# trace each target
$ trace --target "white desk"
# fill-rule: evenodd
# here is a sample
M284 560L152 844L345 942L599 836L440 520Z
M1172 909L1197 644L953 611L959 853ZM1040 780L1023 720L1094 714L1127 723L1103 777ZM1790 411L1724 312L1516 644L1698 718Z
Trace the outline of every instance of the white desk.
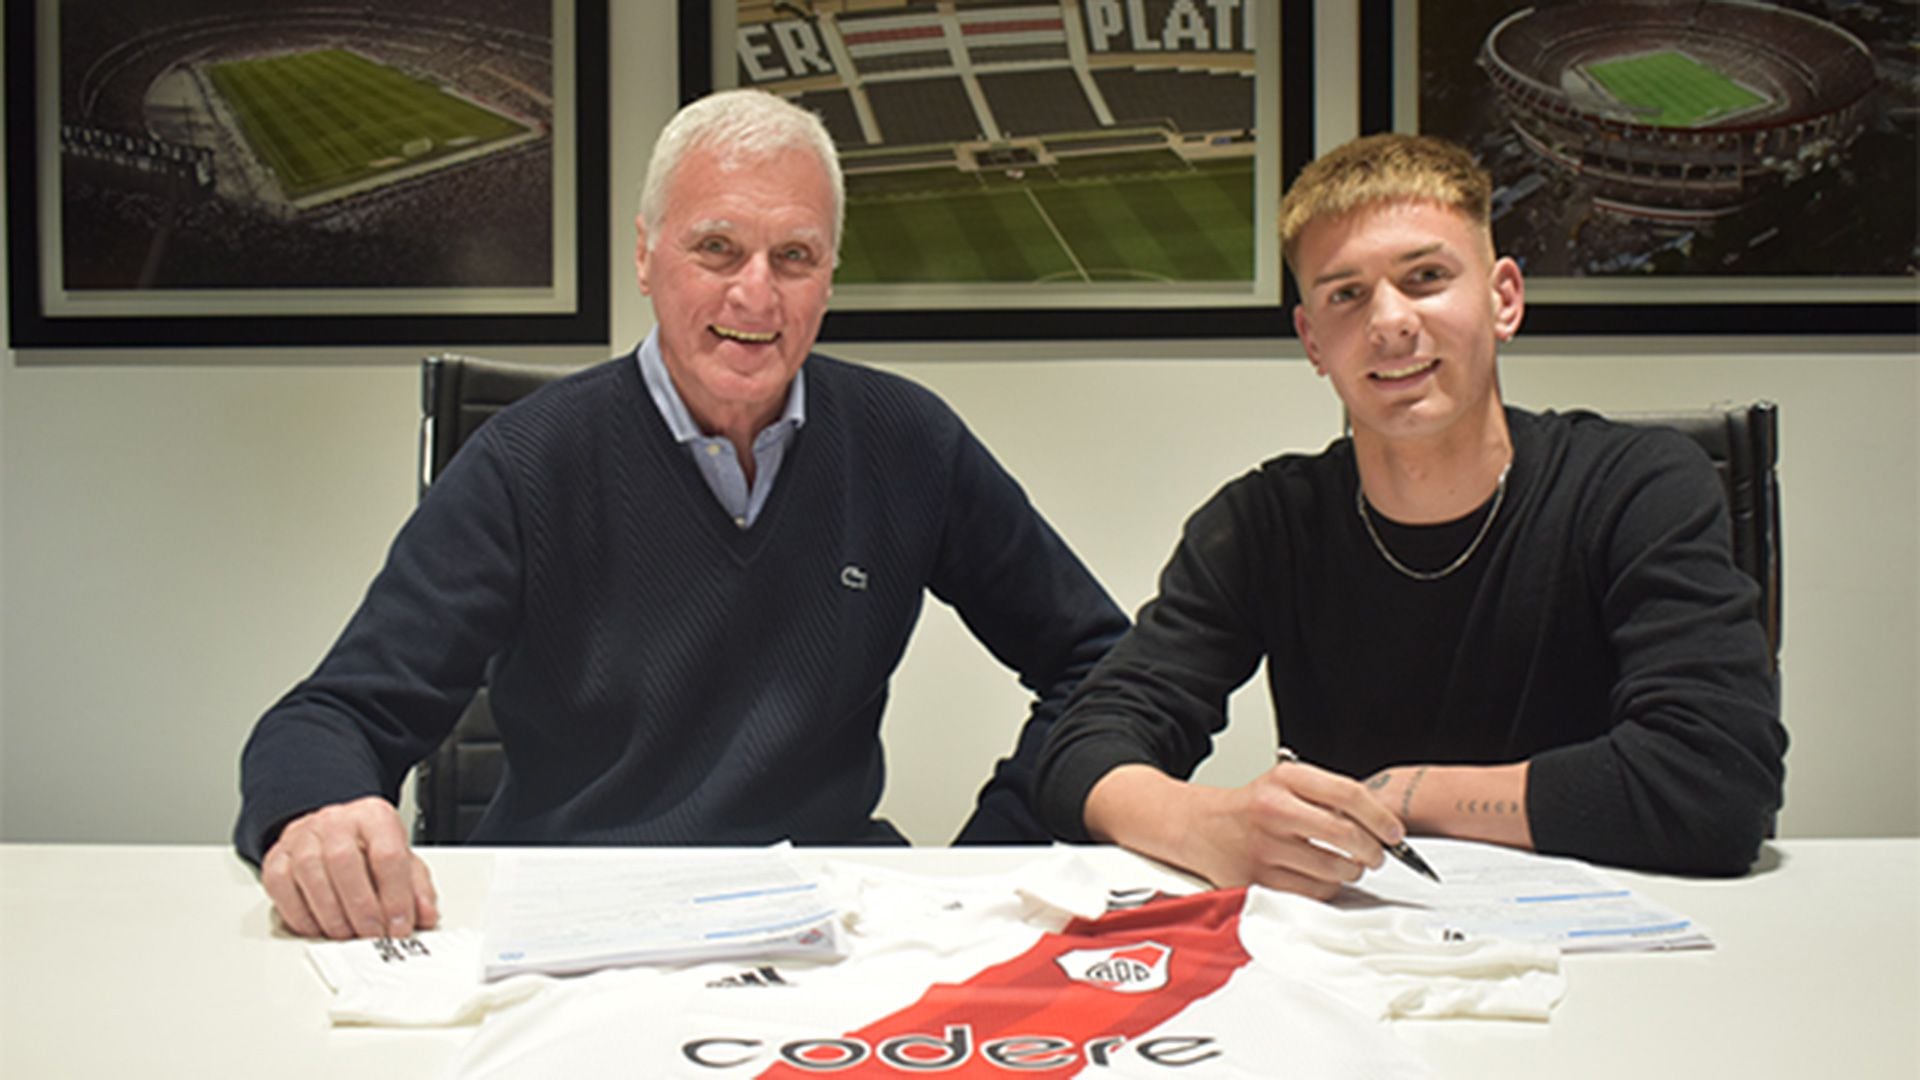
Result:
M1920 840L1799 840L1771 845L1757 873L1735 881L1687 880L1618 873L1634 887L1707 925L1720 945L1713 952L1570 957L1568 994L1550 1023L1403 1022L1396 1029L1444 1078L1788 1077L1845 1080L1920 1077ZM307 964L299 941L272 932L268 906L249 869L218 847L0 845L0 1077L13 1078L177 1076L228 1077L433 1077L468 1035L466 1031L333 1030L326 1021L327 992ZM480 926L493 855L484 849L429 849L447 926ZM1030 849L850 849L831 854L936 873L1001 870L1033 854Z

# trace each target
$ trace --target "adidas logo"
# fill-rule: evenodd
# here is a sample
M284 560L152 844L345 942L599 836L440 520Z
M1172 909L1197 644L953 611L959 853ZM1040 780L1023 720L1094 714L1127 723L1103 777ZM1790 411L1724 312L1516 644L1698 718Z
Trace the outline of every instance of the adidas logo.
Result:
M759 967L709 981L705 985L709 988L758 987L790 985L781 976L776 968L770 965L764 965Z

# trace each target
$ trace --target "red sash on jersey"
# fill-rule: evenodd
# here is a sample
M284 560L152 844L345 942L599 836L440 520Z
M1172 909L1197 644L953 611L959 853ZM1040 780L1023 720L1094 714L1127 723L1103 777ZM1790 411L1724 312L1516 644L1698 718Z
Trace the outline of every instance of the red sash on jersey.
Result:
M842 1037L795 1041L780 1048L781 1061L759 1075L787 1080L812 1076L891 1077L936 1072L949 1076L1067 1076L1106 1063L1121 1046L1161 1025L1192 1003L1216 991L1250 959L1239 938L1244 888L1155 901L1139 908L1073 922L1059 933L1045 934L1024 954L984 970L962 983L934 983L915 1004ZM1136 1053L1163 1055L1166 1064L1189 1064L1213 1055L1202 1040L1171 1035L1136 1047Z

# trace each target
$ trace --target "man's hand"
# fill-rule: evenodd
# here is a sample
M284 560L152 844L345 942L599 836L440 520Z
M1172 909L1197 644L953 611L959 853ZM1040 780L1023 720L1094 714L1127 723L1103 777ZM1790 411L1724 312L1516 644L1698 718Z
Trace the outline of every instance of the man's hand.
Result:
M299 936L345 939L356 937L402 937L437 924L437 899L426 865L408 846L405 828L394 805L376 795L323 807L289 822L263 858L261 880L284 924Z
M1114 769L1096 783L1087 800L1083 817L1090 834L1173 864L1201 876L1220 888L1254 884L1325 899L1384 861L1382 843L1397 843L1406 835L1400 820L1359 782L1303 763L1289 762L1274 767L1246 785L1231 789L1211 788L1175 780L1147 765L1127 765Z

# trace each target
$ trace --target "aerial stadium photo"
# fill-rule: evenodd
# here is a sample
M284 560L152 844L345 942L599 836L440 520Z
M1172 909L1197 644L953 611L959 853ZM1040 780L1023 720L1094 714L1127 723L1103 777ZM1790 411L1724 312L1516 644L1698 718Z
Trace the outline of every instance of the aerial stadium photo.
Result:
M1246 289L1258 274L1259 199L1277 202L1277 181L1257 179L1256 42L1272 6L1239 0L1205 4L1167 0L966 0L938 5L908 0L738 0L737 82L783 95L822 116L840 151L848 192L846 232L836 281L845 286L958 283L1046 296L1031 286L1176 285Z
M68 291L473 288L544 288L554 278L552 5L544 0L388 0L380 4L317 6L245 0L65 0L58 7L60 267Z
M1876 279L1909 290L1920 266L1916 173L1920 160L1920 6L1900 0L1535 0L1418 0L1418 129L1463 141L1495 174L1495 241L1532 275L1575 277L1676 276Z

